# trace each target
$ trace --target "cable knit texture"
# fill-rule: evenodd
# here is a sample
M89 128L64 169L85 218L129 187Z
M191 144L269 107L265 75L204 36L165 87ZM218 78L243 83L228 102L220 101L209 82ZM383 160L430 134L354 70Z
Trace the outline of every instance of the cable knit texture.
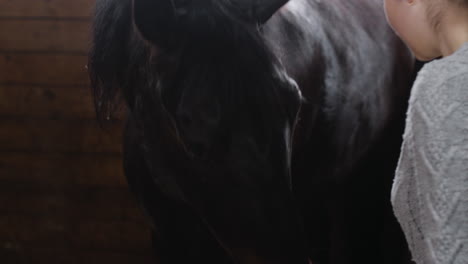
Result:
M403 146L392 192L392 200L394 211L403 229L415 262L419 264L468 264L468 42L463 47L450 56L426 64L420 72L413 87L406 123Z

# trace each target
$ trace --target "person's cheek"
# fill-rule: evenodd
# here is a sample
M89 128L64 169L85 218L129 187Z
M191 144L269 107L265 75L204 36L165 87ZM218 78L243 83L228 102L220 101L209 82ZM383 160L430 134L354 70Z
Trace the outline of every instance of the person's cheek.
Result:
M397 32L397 31L394 24L394 5L393 1L395 0L384 0L384 8L387 22L394 31Z

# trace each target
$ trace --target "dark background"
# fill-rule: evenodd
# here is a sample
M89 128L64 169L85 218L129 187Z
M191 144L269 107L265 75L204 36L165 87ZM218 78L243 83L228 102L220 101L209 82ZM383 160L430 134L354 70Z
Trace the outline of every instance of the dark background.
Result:
M101 129L95 119L88 79L85 67L89 45L92 8L94 0L0 0L0 263L70 263L151 263L150 242L148 226L128 189L122 172L120 144L122 121L114 120Z

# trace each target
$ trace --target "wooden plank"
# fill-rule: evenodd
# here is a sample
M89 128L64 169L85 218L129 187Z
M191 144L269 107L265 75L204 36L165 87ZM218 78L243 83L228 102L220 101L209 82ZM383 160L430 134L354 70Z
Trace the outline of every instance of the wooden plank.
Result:
M143 264L153 264L155 263L150 250L136 253L128 253L123 249L118 251L96 250L70 249L52 248L53 247L44 248L42 244L37 246L16 248L2 250L0 247L0 257L2 263L15 264L28 264L32 263L37 264L98 264L106 263L119 264L132 264L136 263Z
M93 103L93 99L91 89L86 86L73 86L69 87L63 86L25 85L0 85L0 116L17 117L29 117L55 119L75 118L86 119L93 119L96 117Z
M20 20L5 20L0 23L0 51L45 51L52 52L56 51L65 52L72 52L86 54L89 48L90 34L90 23L86 21L82 21L54 20L50 21L46 20L42 21ZM68 1L71 3L76 1Z
M25 153L0 153L0 182L7 182L17 184L31 184L35 186L43 185L52 188L59 188L66 185L85 187L126 187L127 183L123 171L120 155L89 155L91 154L80 155L45 154Z
M29 119L0 119L0 152L12 152L27 151L41 152L90 153L121 153L121 147L122 122L115 121L106 125L105 130L100 127L96 121L92 120L51 120Z
M28 184L19 185L11 183L7 181L2 181L0 196L0 208L2 215L17 216L28 218L42 217L52 219L80 219L80 221L113 221L134 222L145 225L143 214L134 197L126 187L116 188L86 188L69 185L65 185L61 188L50 187L45 184L36 185Z
M0 215L0 244L10 244L12 248L26 248L31 247L63 249L71 248L74 249L115 251L129 253L141 253L148 252L150 248L150 226L135 222L109 221L92 221L79 219L42 217L26 217L14 215Z
M0 0L0 17L72 17L89 17L92 11L95 0L39 0Z
M30 254L23 249L30 247L35 248L70 249L91 250L99 252L106 251L112 251L120 253L142 254L150 250L149 224L144 220L141 212L137 207L127 188L89 188L85 189L79 188L63 188L59 190L49 190L46 185L40 189L36 186L16 186L9 184L5 186L2 181L0 195L0 245L11 251L16 251L20 254Z
M138 251L148 249L150 248L150 230L149 225L146 225L139 223L121 222L111 221L102 222L88 221L78 221L80 222L72 226L71 232L73 233L72 240L73 246L79 248L102 249L129 249Z
M64 249L68 248L92 250L110 250L118 252L141 253L149 251L149 226L143 219L141 213L127 195L126 190L112 190L104 189L91 193L78 190L74 191L64 190L63 196L55 194L27 191L20 192L16 189L8 192L0 191L0 207L2 211L0 218L0 245L5 245L6 250L21 250L28 247L37 248L45 248ZM128 217L122 217L122 208L132 208L127 213Z
M70 248L91 250L110 250L119 252L140 253L150 248L149 223L144 219L141 211L134 202L127 189L68 189L64 188L61 194L56 191L48 191L46 187L41 191L17 187L9 185L10 190L3 189L0 193L0 209L2 213L0 217L0 244L10 249L22 249L26 247L41 248L45 247L59 249Z
M0 217L0 243L5 245L6 244L10 250L18 250L29 244L37 244L46 243L50 246L55 247L62 247L67 246L66 236L68 227L66 221L63 219L56 219L49 217L25 217L20 215L2 214Z
M79 55L61 54L57 55L43 54L2 54L0 57L0 83L5 84L41 84L64 85L88 85L89 81L88 75L85 67L87 64L87 56L83 55Z

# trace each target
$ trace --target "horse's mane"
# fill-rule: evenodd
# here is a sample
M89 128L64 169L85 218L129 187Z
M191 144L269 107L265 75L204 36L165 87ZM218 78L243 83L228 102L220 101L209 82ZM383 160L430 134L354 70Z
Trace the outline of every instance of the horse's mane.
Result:
M283 109L285 114L292 113L284 103L284 91L280 91L281 76L272 73L279 73L279 63L265 43L260 30L231 11L231 1L213 1L213 7L208 15L203 9L194 11L185 21L186 29L169 49L151 44L144 40L134 25L132 14L132 0L97 1L94 23L93 43L89 56L89 63L88 67L95 100L95 105L98 118L104 120L109 118L123 99L129 110L138 118L147 118L140 123L164 121L172 123L172 135L179 135L175 111L183 93L188 94L190 89L196 89L198 99L208 97L221 107L210 109L220 113L209 113L214 116L234 114L239 119L254 116L258 126L265 122L274 122L276 117L273 112ZM160 113L160 117L153 117L154 113ZM222 118L214 126L219 127ZM290 96L297 96L291 91Z

